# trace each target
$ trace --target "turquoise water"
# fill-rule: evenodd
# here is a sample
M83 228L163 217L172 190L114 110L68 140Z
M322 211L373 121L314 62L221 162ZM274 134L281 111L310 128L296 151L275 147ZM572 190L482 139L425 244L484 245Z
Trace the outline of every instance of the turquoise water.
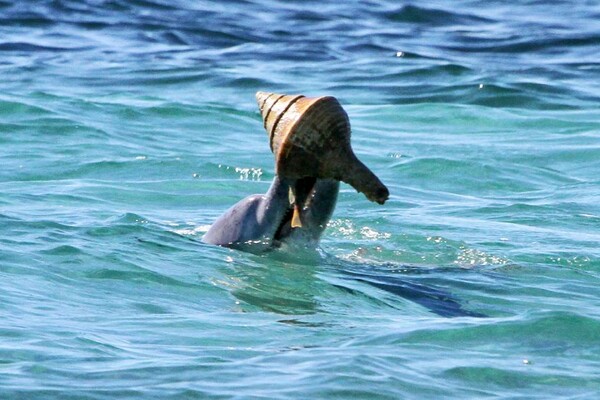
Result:
M600 7L596 1L433 1L424 6L406 2L285 2L241 0L221 3L152 0L65 0L22 2L1 0L0 13L0 399L278 399L599 398L600 389ZM351 117L354 150L389 187L392 198L382 207L370 202L345 184L318 253L279 251L258 256L200 243L200 238L217 216L243 196L266 191L274 174L273 160L253 96L257 90L337 96Z

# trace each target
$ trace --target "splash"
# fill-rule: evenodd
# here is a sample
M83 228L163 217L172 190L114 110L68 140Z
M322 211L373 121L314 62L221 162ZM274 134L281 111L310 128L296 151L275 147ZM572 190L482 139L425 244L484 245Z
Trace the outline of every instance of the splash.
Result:
M504 265L509 263L509 260L499 256L493 255L488 254L480 250L475 249L464 246L460 246L456 259L453 263L457 265L464 268L471 268L477 266Z
M260 181L263 174L263 172L261 168L246 168L236 167L235 172L240 174L240 180L248 181L249 180L256 181Z
M193 224L188 224L188 227L185 227L177 229L173 229L170 231L183 236L193 236L191 237L201 236L209 230L210 225L205 225L193 226ZM170 226L175 227L181 226L178 224L169 224Z

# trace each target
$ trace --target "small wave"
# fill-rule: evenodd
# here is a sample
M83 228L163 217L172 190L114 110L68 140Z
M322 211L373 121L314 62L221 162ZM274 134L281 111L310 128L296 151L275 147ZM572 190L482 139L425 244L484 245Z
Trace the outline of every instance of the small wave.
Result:
M84 276L89 279L110 280L116 280L138 282L140 281L145 282L150 282L169 286L190 287L196 287L197 285L172 278L168 276L148 270L142 268L138 271L106 268L99 268L86 272Z
M25 117L32 117L37 118L41 116L54 116L54 112L47 108L37 105L33 105L23 102L11 100L0 100L0 115L2 115L5 120L11 117L17 118L21 120Z
M600 39L600 35L587 35L583 36L560 37L550 38L546 38L524 39L520 36L516 36L508 40L504 39L491 41L488 45L487 41L481 42L471 43L467 46L453 46L443 45L439 47L448 50L466 52L514 53L529 53L540 52L546 50L551 50L558 51L560 48L573 50L573 48L579 47L596 46Z
M146 219L134 213L127 213L125 214L107 221L103 226L92 227L87 229L86 234L95 237L110 237L122 235L129 235L135 233L140 233L146 231L150 222Z
M209 229L211 225L205 225L193 226L194 225L187 227L183 228L173 229L171 231L179 235L186 236L196 237L201 236L206 233Z
M69 47L62 47L43 45L35 44L24 42L5 42L0 44L0 52L41 52L45 51L50 52L78 51L84 50L89 48L83 47L79 47L75 48Z
M30 27L34 28L41 27L48 27L54 25L57 21L54 19L38 13L28 12L23 12L16 15L10 15L10 14L6 17L0 19L0 26L9 26L13 25Z
M464 24L473 24L490 23L495 22L490 19L472 14L453 12L440 9L431 9L410 5L405 5L398 9L384 12L382 16L387 19L394 22L401 22L421 24L436 26Z
M41 253L53 256L75 256L84 254L84 251L81 249L72 245L60 245L47 250L42 251Z

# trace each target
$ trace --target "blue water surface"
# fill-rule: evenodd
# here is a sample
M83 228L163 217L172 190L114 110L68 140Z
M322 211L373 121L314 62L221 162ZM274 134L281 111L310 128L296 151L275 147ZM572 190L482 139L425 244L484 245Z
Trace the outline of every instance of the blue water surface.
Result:
M136 0L0 1L0 399L327 399L552 398L597 399L600 393L600 4L596 1L373 1L323 2ZM335 213L316 252L285 250L258 255L202 244L200 239L217 216L246 195L265 192L274 176L274 162L253 95L258 90L295 94L336 96L350 115L355 153L388 185L392 197L381 207L344 184Z

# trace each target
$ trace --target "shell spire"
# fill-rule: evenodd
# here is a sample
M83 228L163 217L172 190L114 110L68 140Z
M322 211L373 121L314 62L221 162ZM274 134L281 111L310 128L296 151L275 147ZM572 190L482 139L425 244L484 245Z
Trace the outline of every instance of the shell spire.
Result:
M273 93L257 92L256 98L269 139L271 149L275 155L277 173L281 176L297 179L305 177L314 177L322 179L334 179L343 181L351 185L358 191L364 193L369 200L382 204L389 198L389 190L355 155L350 144L351 129L348 116L336 98L328 96L310 98L302 95L286 95Z

